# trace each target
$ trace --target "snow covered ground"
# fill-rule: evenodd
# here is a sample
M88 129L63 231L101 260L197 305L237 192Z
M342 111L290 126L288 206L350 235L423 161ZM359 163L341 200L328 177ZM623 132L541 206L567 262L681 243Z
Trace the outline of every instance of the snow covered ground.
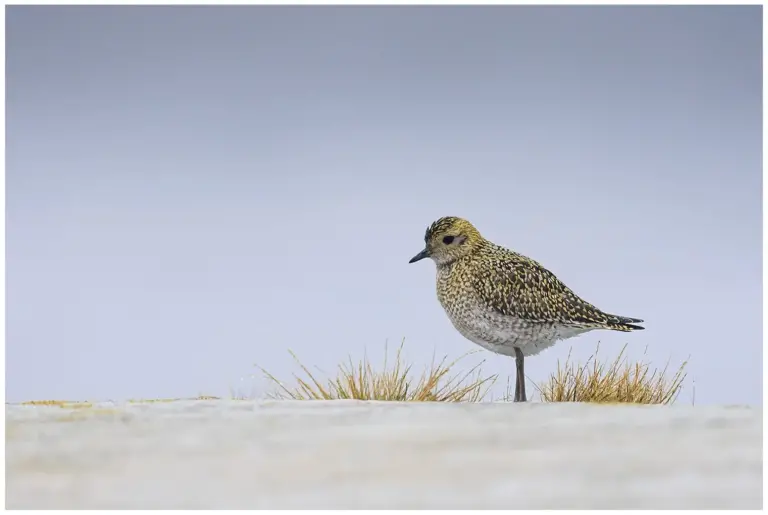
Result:
M760 408L509 403L466 404L329 401L258 401L195 400L167 402L57 406L6 405L6 507L13 508L762 508L762 412Z

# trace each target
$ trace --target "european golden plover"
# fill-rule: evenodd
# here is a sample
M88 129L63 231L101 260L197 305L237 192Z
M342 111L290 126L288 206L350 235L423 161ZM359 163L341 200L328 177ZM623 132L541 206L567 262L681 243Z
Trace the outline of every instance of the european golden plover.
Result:
M437 296L453 325L467 339L493 352L516 357L516 375L515 402L525 402L524 357L535 355L559 341L597 329L604 329L628 332L645 328L636 325L644 320L608 314L583 300L561 282L555 275L533 260L486 240L470 222L456 217L443 217L431 224L425 234L425 248L408 262L412 263L428 257L435 262L437 269Z

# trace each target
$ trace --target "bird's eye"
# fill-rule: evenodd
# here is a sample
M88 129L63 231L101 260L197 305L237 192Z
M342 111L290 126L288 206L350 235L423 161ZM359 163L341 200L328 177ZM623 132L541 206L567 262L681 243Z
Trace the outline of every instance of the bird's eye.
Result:
M454 236L445 236L442 241L443 241L444 244L449 245L454 241Z

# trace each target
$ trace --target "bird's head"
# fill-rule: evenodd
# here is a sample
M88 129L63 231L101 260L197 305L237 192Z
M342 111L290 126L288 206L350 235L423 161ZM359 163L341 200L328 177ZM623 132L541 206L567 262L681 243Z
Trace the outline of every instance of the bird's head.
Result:
M484 240L478 231L469 221L456 217L443 217L431 224L427 229L425 235L425 248L408 262L413 263L422 259L429 257L439 266L449 264L473 253Z

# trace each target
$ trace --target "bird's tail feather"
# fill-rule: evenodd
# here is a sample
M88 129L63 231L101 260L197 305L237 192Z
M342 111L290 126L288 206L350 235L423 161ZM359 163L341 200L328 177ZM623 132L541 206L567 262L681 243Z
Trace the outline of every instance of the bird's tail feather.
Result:
M645 320L615 315L608 315L608 325L610 329L614 330L627 332L637 330L644 330L645 328L637 324L645 322L643 321Z

